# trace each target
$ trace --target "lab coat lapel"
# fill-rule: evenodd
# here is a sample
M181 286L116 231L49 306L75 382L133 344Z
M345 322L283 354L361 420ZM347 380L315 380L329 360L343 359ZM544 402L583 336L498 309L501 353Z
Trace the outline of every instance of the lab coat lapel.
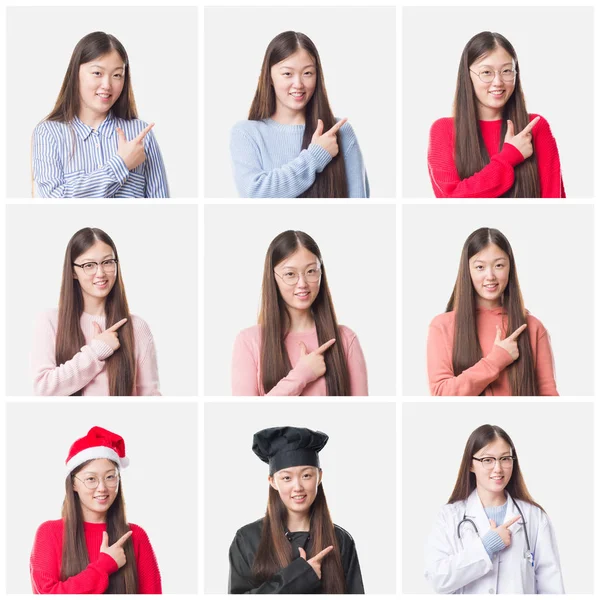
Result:
M490 524L480 499L475 489L473 491L467 500L466 513L475 522L480 537L482 537L490 530Z
M515 505L515 502L512 498L508 492L506 492L508 502L506 514L504 523L518 516L520 517L520 513ZM523 527L523 518L521 518L509 528L513 535Z

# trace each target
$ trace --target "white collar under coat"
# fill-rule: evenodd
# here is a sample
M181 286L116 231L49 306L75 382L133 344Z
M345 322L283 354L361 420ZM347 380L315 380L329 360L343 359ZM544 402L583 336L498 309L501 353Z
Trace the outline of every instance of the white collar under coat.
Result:
M471 518L475 523L480 537L482 537L491 529L488 517L483 506L476 489L471 492L466 504L466 518ZM514 501L508 492L505 491L508 503L504 523L515 517L520 515ZM523 525L522 518L508 528L512 534L516 533Z

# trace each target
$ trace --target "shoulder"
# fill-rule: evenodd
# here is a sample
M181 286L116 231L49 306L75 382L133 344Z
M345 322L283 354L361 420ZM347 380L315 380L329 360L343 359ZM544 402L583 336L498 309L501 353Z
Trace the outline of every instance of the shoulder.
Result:
M54 331L56 330L58 322L58 309L54 308L41 312L36 315L36 324L37 328L48 328Z
M257 520L244 526L237 530L236 534L236 538L241 538L247 540L259 540L262 533L263 517Z
M241 330L238 334L236 338L236 342L250 343L251 344L256 343L260 340L261 330L260 325L255 325L248 328Z
M534 113L529 113L529 122L533 121L537 116L540 119L531 131L534 139L541 135L542 136L550 134L551 136L551 131L549 122L541 115Z
M451 117L445 117L435 120L431 126L430 131L430 135L435 135L452 134L454 129L454 119Z
M463 500L459 500L459 501L447 504L441 507L438 514L438 518L447 521L452 521L458 519L456 518L462 519L466 506L466 502Z
M132 532L132 537L136 542L141 543L150 543L148 535L144 529L140 526L133 523L128 523L129 527Z
M36 534L36 539L41 539L59 536L61 536L63 531L63 522L61 518L57 520L50 520L43 523L38 527Z
M134 332L134 334L139 335L145 336L152 337L152 333L148 324L145 320L138 316L130 313L131 322Z
M245 134L252 137L261 131L266 131L267 125L264 120L242 120L234 124L231 130L232 135L235 134Z
M342 141L342 142L346 141L348 144L357 141L356 135L351 123L348 121L339 129ZM335 120L337 124L341 119L336 117Z
M343 325L339 325L338 327L342 340L345 349L347 350L353 345L360 345L358 337L355 332L348 327Z
M454 326L455 318L455 311L450 311L437 315L431 322L429 327L434 327L438 328L442 330L446 330Z
M346 530L340 526L334 523L334 528L336 536L342 548L352 546L355 544L354 540L350 533Z
M545 328L540 320L531 314L532 313L527 312L527 323L530 335L531 337L538 333L542 335L547 332Z
M33 135L34 137L47 136L59 137L65 135L68 131L70 129L70 125L68 123L46 120L39 122L34 129Z
M525 520L529 522L537 522L538 526L544 526L549 523L549 519L546 513L541 508L523 500L517 500L513 499L513 500L523 512L527 515Z

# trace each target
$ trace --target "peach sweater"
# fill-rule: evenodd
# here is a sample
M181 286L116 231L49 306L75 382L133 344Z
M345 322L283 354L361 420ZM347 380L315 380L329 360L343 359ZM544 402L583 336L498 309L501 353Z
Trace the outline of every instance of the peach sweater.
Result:
M312 371L297 364L300 357L300 342L304 342L309 353L319 348L316 328L309 331L288 334L285 339L285 346L293 369L266 395L271 396L327 396L325 377L316 378ZM234 396L254 396L265 395L262 388L260 368L260 326L257 325L239 332L234 345L232 363L232 392ZM335 344L342 343L346 357L350 381L350 396L368 396L367 374L364 356L356 334L344 326L339 326L342 340L337 340Z
M39 315L35 327L31 362L34 390L34 394L40 396L67 396L82 389L82 395L99 396L109 396L108 374L104 362L114 351L104 342L94 339L95 333L93 322L97 322L104 332L106 326L104 317L82 313L80 323L86 343L73 358L58 366L55 359L56 334L58 319L58 310L54 309ZM160 396L156 353L153 338L149 328L145 321L135 315L131 315L135 343L136 375L133 396Z
M496 325L502 326L506 337L503 308L487 309L478 308L476 317L479 341L484 358L458 376L454 375L452 362L455 316L454 312L446 312L434 318L429 328L427 347L427 360L429 384L432 396L476 396L485 391L485 395L511 396L510 387L506 369L513 361L509 353L494 343L496 335ZM554 375L554 365L549 335L539 320L528 313L527 318L527 328L522 335L528 334L532 348L537 387L539 396L558 396Z

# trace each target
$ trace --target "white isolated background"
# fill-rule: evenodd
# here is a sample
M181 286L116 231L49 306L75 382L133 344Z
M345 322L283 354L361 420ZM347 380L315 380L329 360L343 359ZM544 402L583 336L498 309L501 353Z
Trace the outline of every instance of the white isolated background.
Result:
M6 452L6 474L9 481L6 494L7 593L31 593L29 559L37 528L45 521L60 519L65 490L65 462L71 444L85 435L95 424L123 436L131 464L121 472L128 520L142 527L148 534L160 569L164 593L195 594L197 589L198 541L198 409L196 403L132 402L117 402L89 403L75 401L38 403L22 402L7 403Z
M297 6L239 7L207 7L204 14L205 54L205 196L210 197L238 197L234 181L229 148L230 130L236 122L246 119L255 93L265 51L271 40L281 32L290 30L305 33L315 44L320 55L330 107L337 118L347 117L357 136L367 171L372 197L395 197L396 163L396 30L395 7Z
M58 306L64 254L69 240L75 232L85 227L98 227L110 235L117 248L130 311L147 322L154 337L157 354L161 391L163 395L195 395L197 391L198 351L198 257L198 208L192 205L71 204L53 205L32 204L7 206L6 332L7 395L32 395L33 389L30 368L30 354L34 340L34 322L37 314Z
M317 401L300 403L205 403L204 428L205 469L204 590L206 594L227 592L229 547L238 529L263 517L266 511L268 494L268 467L252 451L253 434L264 428L289 425L323 431L330 438L320 455L324 489L333 522L347 530L355 541L366 594L395 594L396 570L396 403L330 402Z
M500 230L508 239L513 249L521 288L526 308L540 320L549 333L554 357L558 392L562 396L592 395L594 382L594 277L596 272L594 258L593 205L488 204L439 205L403 205L403 394L408 395L429 395L426 359L426 344L429 324L435 316L444 312L456 279L462 247L468 236L479 227L492 227Z
M591 403L533 402L519 402L498 403L460 402L438 403L404 403L402 417L402 462L403 492L402 499L403 593L433 593L432 589L424 577L424 553L426 542L441 507L446 504L455 484L464 448L470 433L484 423L496 424L506 431L514 443L525 482L534 500L543 506L554 526L566 593L592 594L594 566L594 508L593 407Z
M205 292L204 296L205 392L207 396L231 395L231 358L234 341L240 330L256 325L259 308L264 259L269 244L280 233L288 229L304 231L313 237L321 251L339 324L346 325L356 333L364 353L368 372L369 395L395 395L396 272L395 251L395 205L352 205L342 204L272 205L206 205L205 210Z
M7 112L9 116L6 126L8 197L31 197L31 178L30 169L31 139L34 128L54 107L74 47L81 38L94 31L104 31L113 35L124 45L130 60L132 81L139 117L146 122L155 122L154 132L164 160L171 197L196 197L198 193L197 176L198 154L198 54L197 7L131 7L123 6L81 7L76 6L52 7L8 7L7 14Z
M558 145L567 198L593 196L594 153L592 127L594 107L593 7L506 6L490 7L404 7L403 12L402 42L403 48L403 197L434 197L427 168L427 148L430 127L436 119L451 116L460 56L469 39L481 31L495 31L505 36L516 50L528 112L542 114L548 121ZM584 130L573 126L573 110L583 122Z

